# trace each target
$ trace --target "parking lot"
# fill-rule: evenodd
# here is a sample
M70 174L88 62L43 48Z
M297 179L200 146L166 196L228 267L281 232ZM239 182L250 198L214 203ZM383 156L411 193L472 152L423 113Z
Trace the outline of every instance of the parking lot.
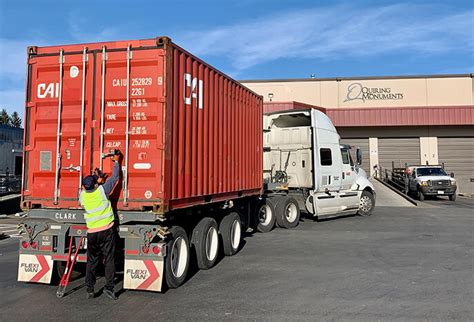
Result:
M163 294L120 290L118 302L111 302L104 295L92 300L86 300L82 279L73 282L69 289L75 290L62 299L55 298L56 286L16 283L18 238L10 238L0 241L0 297L2 301L2 319L9 320L41 319L46 320L66 317L70 320L128 320L132 319L157 320L163 319L184 320L334 320L346 319L364 321L385 319L398 320L472 320L474 316L472 303L474 286L473 273L473 199L459 197L455 203L442 200L429 200L416 207L393 196L383 188L378 187L378 204L374 216L368 217L353 216L317 222L304 217L298 228L291 230L277 229L267 234L258 233L246 236L243 248L236 256L223 258L212 270L196 272L182 287ZM2 225L14 224L17 219L0 219ZM97 286L104 285L101 279Z

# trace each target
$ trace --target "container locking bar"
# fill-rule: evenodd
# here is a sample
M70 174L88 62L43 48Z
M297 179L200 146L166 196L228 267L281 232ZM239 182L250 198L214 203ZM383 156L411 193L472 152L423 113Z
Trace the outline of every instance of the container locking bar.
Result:
M130 122L130 62L132 57L131 46L132 45L128 45L127 50L127 86L126 91L127 89L126 96L126 127L125 134L126 138L125 147L125 170L123 174L123 178L124 182L123 187L124 187L123 192L123 203L126 207L128 203L128 177L129 155L129 138L130 130L129 132Z
M55 180L54 197L53 203L56 205L58 204L59 192L59 176L61 164L60 146L61 140L61 123L62 101L63 74L64 54L63 49L60 49L59 62L59 84L58 103L57 126L56 156Z
M82 63L83 61L82 70L83 68L82 77L81 102L81 117L80 140L80 158L79 162L78 197L78 201L81 191L82 184L83 168L83 164L84 142L84 138L85 134L84 130L85 116L85 95L86 73L86 66L88 58L87 53L87 47L84 47L83 52L83 56Z
M104 129L105 119L104 121L105 113L105 83L106 63L107 57L106 48L104 45L102 48L102 64L101 87L101 110L100 137L100 163L99 168L102 172L103 168L103 161L104 155L103 151L104 143Z

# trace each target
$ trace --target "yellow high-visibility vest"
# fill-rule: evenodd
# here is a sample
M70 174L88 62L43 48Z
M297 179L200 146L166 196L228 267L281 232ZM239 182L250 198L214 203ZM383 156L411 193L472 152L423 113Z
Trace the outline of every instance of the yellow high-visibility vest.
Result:
M84 191L81 193L80 200L86 212L84 216L86 223L88 229L95 229L109 225L114 220L114 216L112 208L109 199L108 199L102 186L99 186L97 189L91 192Z

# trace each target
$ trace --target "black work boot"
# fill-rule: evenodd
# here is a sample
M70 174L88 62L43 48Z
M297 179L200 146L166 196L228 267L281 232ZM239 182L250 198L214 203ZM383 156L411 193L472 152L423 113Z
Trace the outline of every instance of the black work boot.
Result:
M95 297L94 289L87 289L87 299L91 299Z
M105 295L109 298L113 300L117 300L118 299L113 290L105 289L103 290L105 291L103 291Z

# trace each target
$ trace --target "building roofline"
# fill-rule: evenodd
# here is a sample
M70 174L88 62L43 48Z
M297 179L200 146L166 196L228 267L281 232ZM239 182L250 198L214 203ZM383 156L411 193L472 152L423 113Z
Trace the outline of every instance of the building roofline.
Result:
M259 83L282 82L300 82L323 81L332 81L355 80L368 80L391 79L409 79L432 78L467 78L465 77L474 78L474 73L467 73L465 74L449 74L427 75L410 75L388 76L376 76L354 77L342 77L320 78L300 78L278 79L244 80L239 80L239 82L244 83Z

